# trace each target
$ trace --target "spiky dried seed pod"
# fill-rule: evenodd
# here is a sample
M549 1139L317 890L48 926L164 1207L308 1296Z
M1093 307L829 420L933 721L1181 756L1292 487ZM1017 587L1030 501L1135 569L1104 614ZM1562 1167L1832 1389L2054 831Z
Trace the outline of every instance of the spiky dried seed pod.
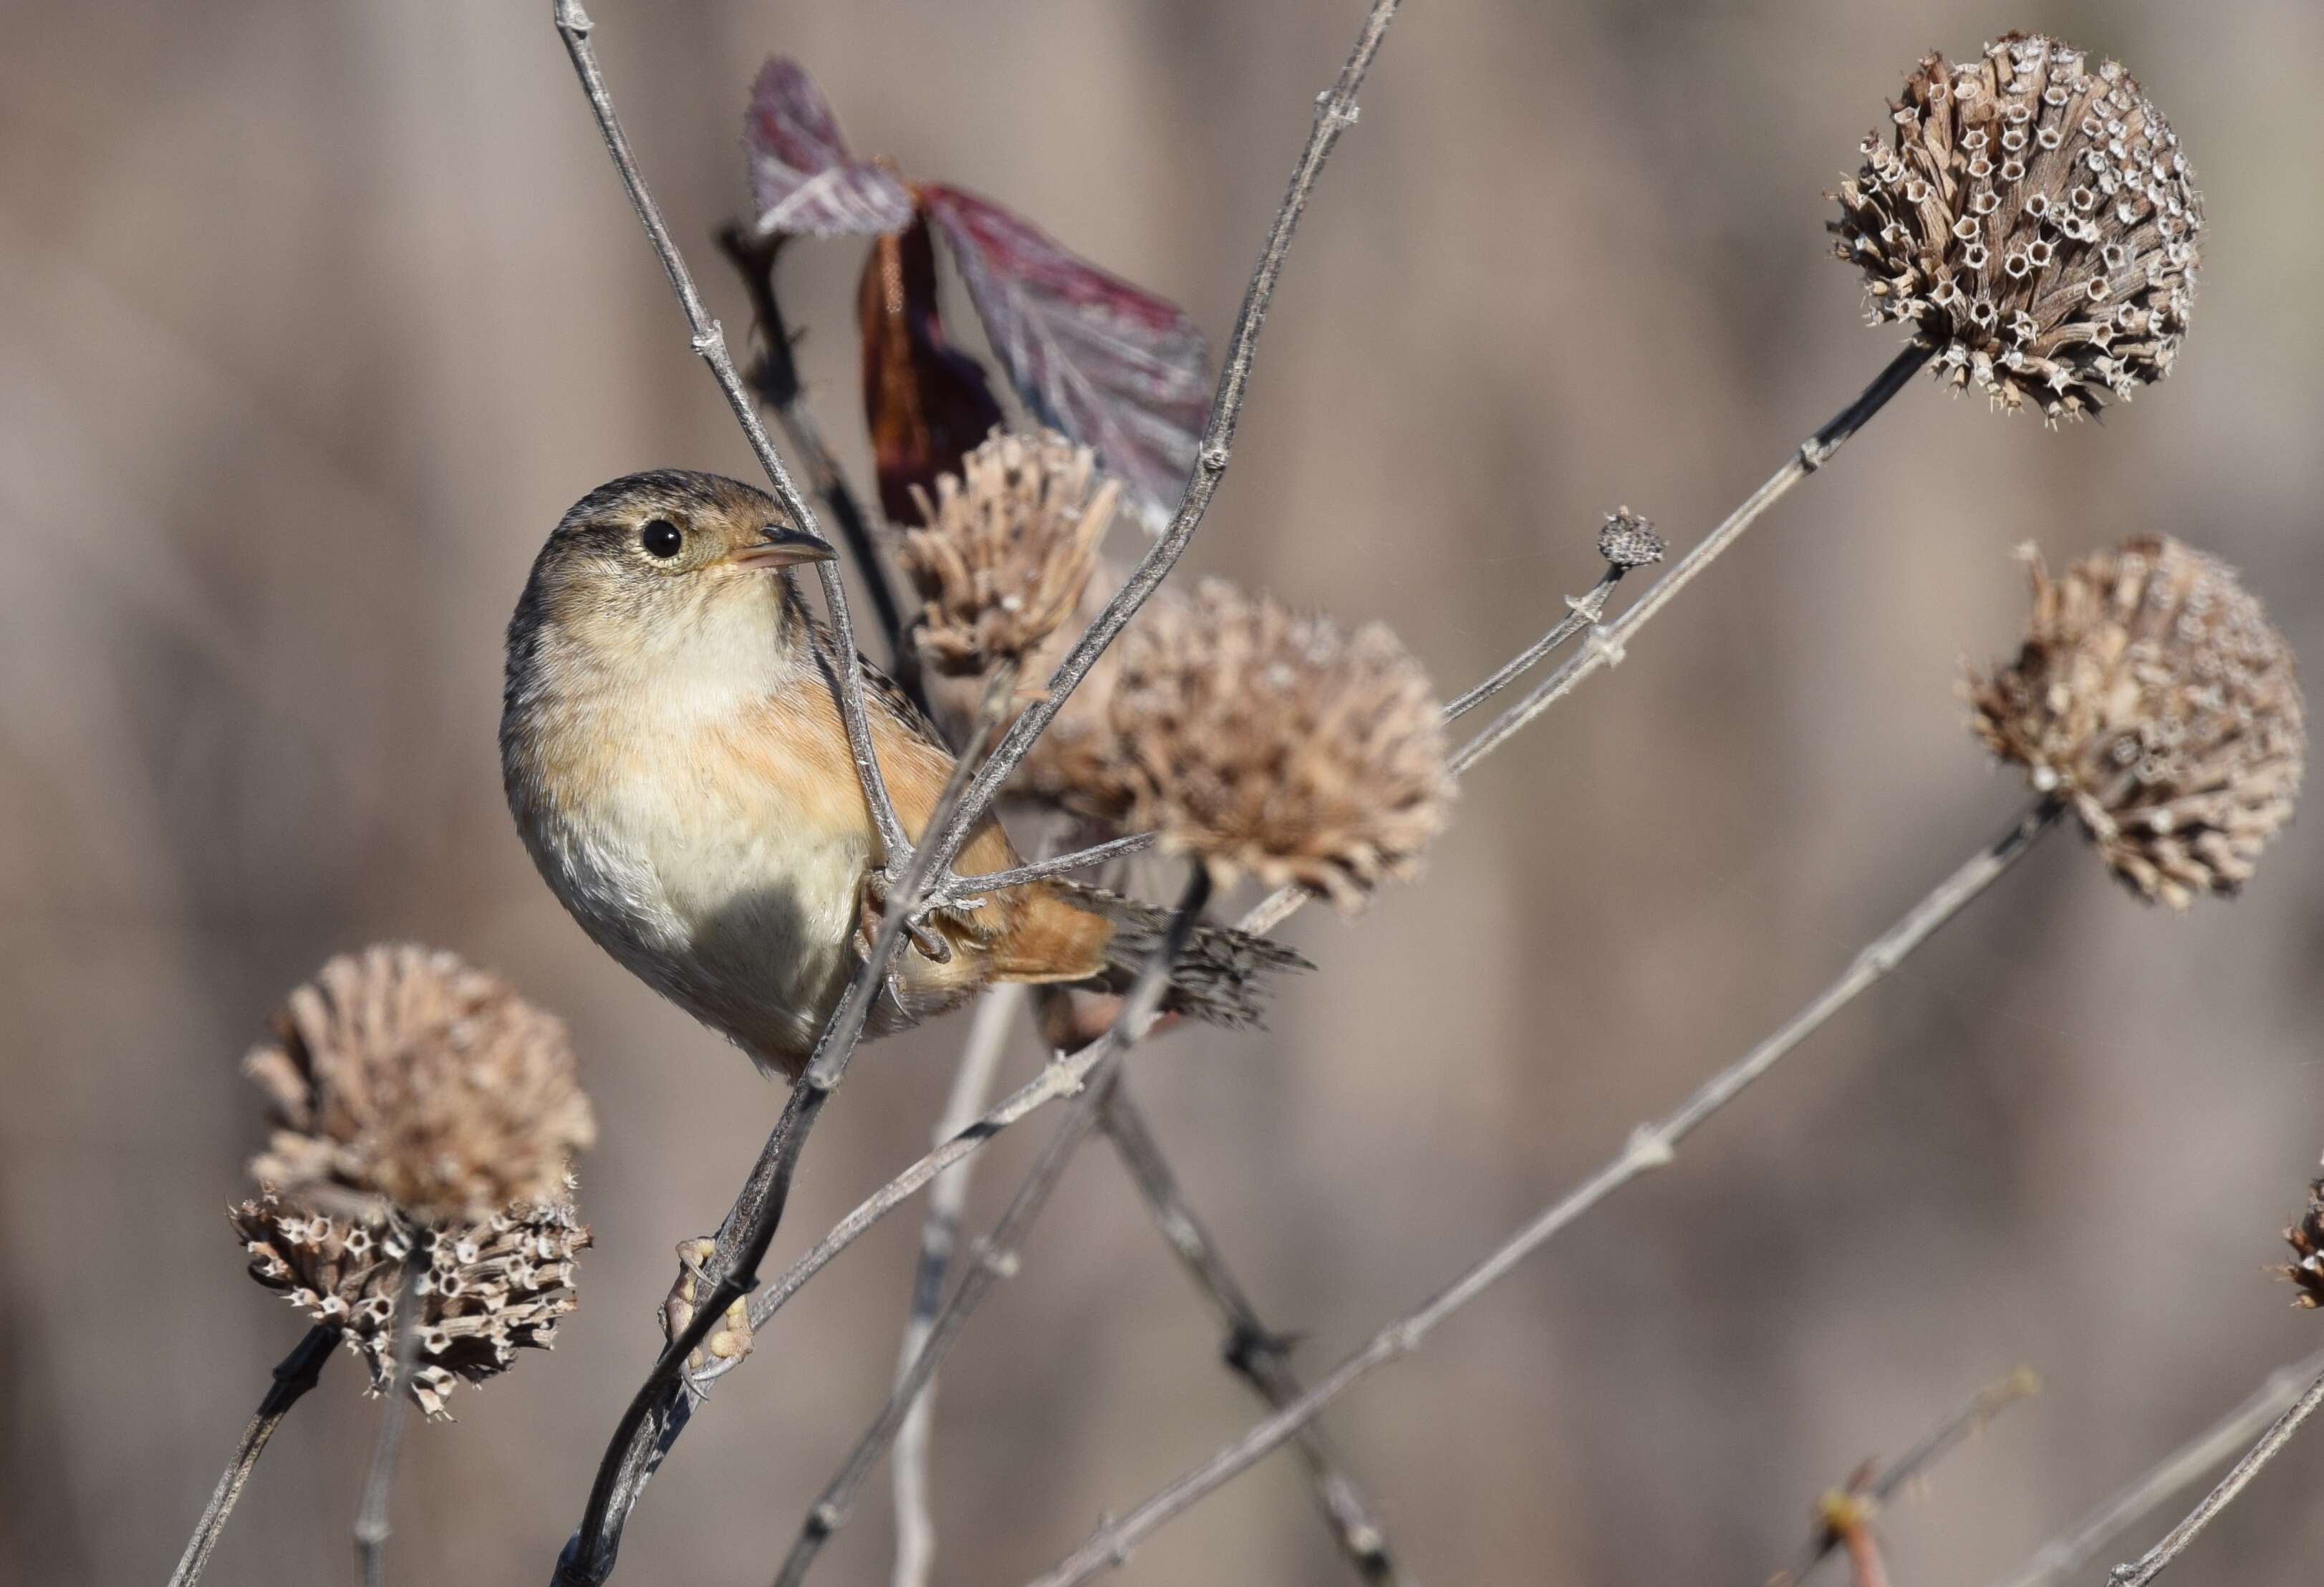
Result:
M553 1200L565 1184L574 1152L593 1143L595 1127L562 1022L521 997L498 978L467 966L451 954L407 945L378 945L326 964L314 981L295 990L274 1019L275 1039L251 1051L243 1066L269 1097L274 1133L249 1169L261 1182L309 1201L335 1191L344 1198L376 1198L424 1223L477 1222L512 1204Z
M229 1219L249 1252L251 1276L316 1321L339 1327L344 1343L369 1367L372 1393L383 1392L392 1378L399 1306L408 1258L418 1242L429 1247L417 1290L421 1313L410 1393L429 1416L441 1416L456 1379L477 1384L512 1367L521 1348L552 1349L558 1320L576 1307L576 1256L591 1242L591 1232L574 1217L569 1177L555 1201L521 1204L478 1223L448 1226L429 1235L385 1215L336 1217L285 1203L270 1191L229 1210Z
M1030 437L995 431L963 461L962 474L939 475L935 501L916 484L911 490L925 526L904 531L899 558L924 604L916 640L929 669L946 676L980 673L998 660L1019 660L1037 648L1071 615L1090 578L1097 549L1120 499L1120 482L1096 475L1093 452L1047 429Z
M2283 1231L2283 1237L2296 1254L2294 1262L2272 1269L2300 1288L2293 1304L2306 1309L2324 1308L2324 1178L2310 1184L2309 1207L2300 1222Z
M2181 909L2202 891L2231 892L2251 875L2256 855L2292 814L2304 764L2304 711L2291 650L2229 567L2166 537L2138 537L2076 562L2057 580L2028 547L2034 601L2026 637L2015 660L1985 676L1971 669L1966 683L1976 734L1994 754L2025 766L2035 789L2068 799L2109 866L2141 896Z
M1667 544L1650 521L1633 515L1626 504L1607 516L1597 539L1600 557L1612 567L1625 571L1661 562L1666 554Z
M2124 69L2043 36L2010 33L1959 66L1932 52L1908 77L1887 143L1868 135L1858 177L1841 185L1835 254L1864 271L1875 319L1910 321L1936 354L1935 374L1958 388L1973 381L2007 410L2029 401L2052 420L2076 418L2169 373L2190 318L2204 214L2176 134Z
M1157 829L1166 850L1200 855L1222 882L1248 872L1272 884L1297 881L1328 895L1342 910L1354 908L1383 876L1405 874L1444 824L1453 791L1441 712L1422 670L1387 627L1374 623L1349 637L1324 617L1296 614L1269 600L1250 598L1222 581L1205 580L1192 601L1163 610L1123 636L1121 665L1110 703L1111 746L1102 780L1116 790L1128 827Z

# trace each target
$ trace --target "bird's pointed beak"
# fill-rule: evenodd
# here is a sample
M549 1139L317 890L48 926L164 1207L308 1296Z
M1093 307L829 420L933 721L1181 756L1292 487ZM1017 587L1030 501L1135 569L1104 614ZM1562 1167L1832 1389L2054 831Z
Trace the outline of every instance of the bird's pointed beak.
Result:
M737 566L757 569L776 569L803 563L835 560L838 555L835 548L817 536L781 525L770 524L761 531L761 539L733 552L728 559Z

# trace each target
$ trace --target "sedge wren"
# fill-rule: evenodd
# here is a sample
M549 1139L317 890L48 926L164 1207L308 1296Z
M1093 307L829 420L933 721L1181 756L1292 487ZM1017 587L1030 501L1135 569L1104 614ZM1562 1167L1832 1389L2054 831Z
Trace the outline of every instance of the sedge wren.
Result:
M746 1051L761 1067L796 1078L861 960L881 850L835 699L832 634L808 610L785 568L835 557L829 544L793 525L764 493L719 475L663 470L631 475L593 490L564 516L538 556L509 628L501 745L505 793L523 840L545 881L588 935L627 969ZM1165 912L1091 888L1045 878L930 917L923 944L900 950L866 1031L891 1033L955 1006L996 980L1121 989L1161 936ZM918 842L955 759L900 687L865 663L866 704L874 752L907 837ZM1255 1023L1259 974L1304 963L1287 950L1237 932L1199 927L1174 966L1167 1007L1229 1026ZM958 856L961 875L990 874L1020 863L1004 832L988 817Z

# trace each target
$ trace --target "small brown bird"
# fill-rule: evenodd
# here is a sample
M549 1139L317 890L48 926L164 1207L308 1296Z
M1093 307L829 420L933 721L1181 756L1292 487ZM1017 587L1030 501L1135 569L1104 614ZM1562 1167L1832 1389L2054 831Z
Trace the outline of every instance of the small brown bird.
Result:
M763 492L717 475L667 470L630 475L595 489L567 512L539 555L509 628L501 744L505 790L522 838L545 880L594 941L651 986L743 1047L760 1066L796 1078L861 959L877 841L834 694L835 644L783 569L835 557L830 545L794 526ZM929 920L949 955L938 960L908 945L899 954L867 1031L884 1035L949 1009L995 980L1122 988L1159 938L1165 912L1094 889L1044 879ZM873 748L906 834L918 841L955 760L900 688L866 663L864 674ZM1304 963L1286 949L1238 933L1204 927L1177 960L1167 1006L1225 1025L1256 1022L1258 975ZM999 825L987 819L966 844L955 867L963 875L992 873L1021 863Z

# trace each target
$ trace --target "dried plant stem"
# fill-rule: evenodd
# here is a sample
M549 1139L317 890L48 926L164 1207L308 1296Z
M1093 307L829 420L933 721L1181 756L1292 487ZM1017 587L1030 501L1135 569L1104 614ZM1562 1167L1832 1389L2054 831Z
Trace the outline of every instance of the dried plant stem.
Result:
M693 349L709 367L772 487L774 496L797 526L809 532L820 532L816 518L768 436L729 355L722 327L706 311L693 278L637 165L588 38L594 25L578 0L552 0L554 21L592 108L603 141L687 321ZM899 867L910 851L872 752L862 681L862 669L841 575L834 563L817 565L838 653L832 660L853 758L890 867Z
M1588 643L1525 697L1455 752L1451 764L1459 772L1474 764L1592 673L1622 659L1626 647L1653 617L1790 490L1821 466L1917 373L1932 355L1932 349L1916 342L1903 349L1858 397L1800 445L1794 455L1608 627L1592 633Z
M1149 1029L1167 987L1170 967L1207 902L1212 889L1207 868L1199 862L1188 866L1188 880L1167 931L1142 969L1109 1031L1108 1056L1051 1138L931 1327L910 1368L808 1515L776 1579L777 1587L798 1587L824 1544L847 1521L857 1490L894 1439L911 1405L926 1387L980 1303L1001 1280L1015 1275L1021 1243L1063 1176L1065 1167L1096 1124L1120 1055Z
M1501 690L1557 647L1599 623L1614 586L1623 577L1627 568L1610 564L1594 586L1582 597L1568 599L1568 614L1535 642L1506 662L1490 676L1443 708L1446 721L1455 720Z
M2061 807L2044 800L2030 807L1997 841L1969 860L1857 955L1847 971L1765 1040L1707 1082L1665 1119L1636 1129L1621 1152L1418 1308L1389 1324L1296 1399L1114 1522L1101 1527L1085 1545L1038 1580L1038 1587L1067 1587L1120 1565L1138 1541L1291 1438L1327 1405L1376 1369L1412 1352L1435 1326L1509 1272L1526 1256L1629 1181L1673 1161L1678 1143L1734 1099L1864 990L1873 984L1997 878L2056 822Z
M936 1536L928 1496L931 1435L936 1384L931 1377L910 1405L898 1435L891 1469L897 1533L896 1555L891 1578L894 1587L926 1587L932 1569ZM974 1164L964 1158L937 1176L924 1220L907 1322L899 1352L897 1384L899 1391L934 1327L955 1245ZM1029 994L1022 983L1004 983L989 990L978 1003L934 1143L938 1146L973 1123L983 1110L1013 1023Z
M2095 1508L2070 1530L2046 1544L2005 1587L2052 1587L2075 1573L2115 1537L2252 1440L2298 1399L2304 1389L2324 1373L2324 1351L2275 1370L2247 1399Z
M272 1381L198 1522L168 1587L193 1587L202 1572L258 1460L279 1425L295 1403L317 1384L321 1371L340 1338L340 1330L328 1324L313 1327L273 1370Z
M362 1587L383 1587L385 1580L385 1545L390 1535L390 1505L392 1485L406 1424L410 1388L419 1346L420 1302L420 1285L432 1250L432 1240L425 1234L416 1234L405 1257L401 1287L395 1313L396 1330L390 1376L385 1389L373 1454L352 1530Z
M2282 1414L2254 1445L2196 1508L2139 1560L2116 1567L2108 1578L2108 1587L2145 1587L2171 1565L2280 1452L2324 1400L2324 1375L2319 1375L2288 1409Z
M803 386L792 355L790 336L773 284L782 235L757 237L740 222L729 221L715 234L718 246L736 270L750 298L760 337L761 353L746 374L758 397L775 415L817 495L838 526L870 597L896 675L917 695L917 660L905 642L903 618L894 591L894 580L867 518L804 399Z
M1289 1362L1289 1341L1265 1325L1243 1287L1226 1266L1212 1237L1186 1200L1124 1077L1119 1077L1106 1101L1101 1122L1147 1204L1150 1215L1199 1288L1210 1298L1228 1330L1222 1353L1225 1362L1268 1404L1279 1408L1296 1400L1303 1389ZM1324 1518L1360 1581L1393 1584L1401 1579L1385 1536L1362 1492L1342 1470L1318 1426L1302 1428L1296 1440Z
M2039 1382L2031 1369L2021 1365L2002 1379L1983 1388L1965 1405L1951 1412L1896 1460L1829 1496L1825 1508L1826 1524L1819 1527L1798 1564L1774 1577L1770 1587L1796 1587L1847 1541L1847 1528L1830 1524L1835 1504L1854 1507L1866 1520L1891 1499L1903 1487L1987 1424L2007 1407L2039 1391Z

